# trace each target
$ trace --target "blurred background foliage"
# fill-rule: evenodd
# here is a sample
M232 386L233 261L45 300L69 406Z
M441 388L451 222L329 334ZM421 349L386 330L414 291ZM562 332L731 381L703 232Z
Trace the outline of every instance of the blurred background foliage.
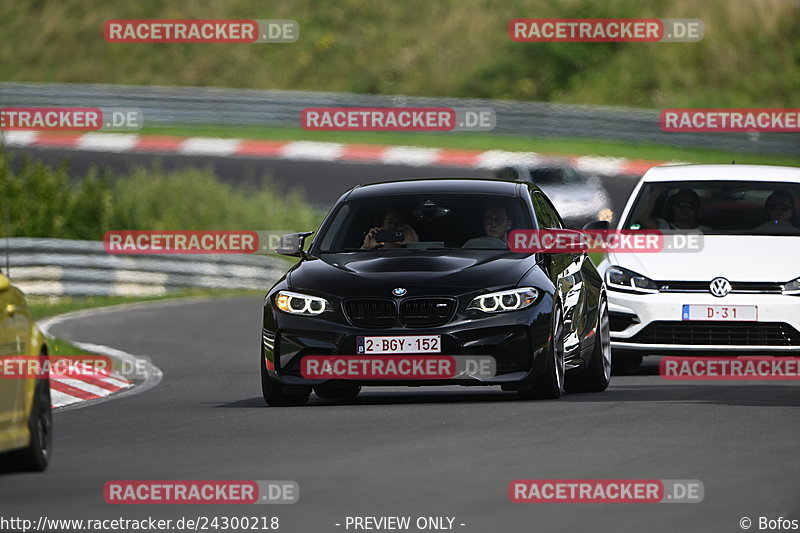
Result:
M13 160L0 151L0 198L8 216L3 212L3 235L94 240L101 240L107 230L305 230L316 229L321 221L321 214L305 203L300 194L279 192L266 177L257 185L235 187L220 181L210 169L190 168L168 172L158 167L138 167L122 180L108 172L90 171L83 179L76 180L69 177L66 163L54 168L40 162L27 159Z
M177 0L166 5L157 0L117 3L98 0L16 0L0 3L0 81L26 81L207 86L441 96L454 96L646 107L795 107L800 89L800 2L791 0L612 0L603 3L592 0L436 0L377 1L373 0L338 0L334 2L303 0L227 0L223 2ZM101 38L104 20L119 18L223 18L294 19L300 23L300 39L293 44L108 44ZM514 18L545 18L550 17L639 17L700 18L705 24L705 39L698 43L514 43L507 35L507 22Z

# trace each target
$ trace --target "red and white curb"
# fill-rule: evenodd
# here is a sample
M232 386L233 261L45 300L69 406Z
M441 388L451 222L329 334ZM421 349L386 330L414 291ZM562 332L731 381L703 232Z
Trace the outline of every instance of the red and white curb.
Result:
M54 373L50 377L52 408L76 408L113 398L117 398L143 392L157 385L164 378L161 370L150 363L148 358L134 355L111 347L89 343L68 341L73 345L88 354L100 354L125 363L141 373L141 378L134 382L122 376L111 373L95 373L73 378ZM50 331L52 327L64 321L81 318L90 318L94 315L107 313L113 308L103 307L72 312L38 321L37 326L47 338L54 338ZM154 302L141 302L143 303L114 306L114 310L133 306L154 305ZM156 302L162 304L170 302Z
M531 164L554 159L567 159L579 170L600 174L641 176L649 168L667 162L661 161L633 160L613 157L547 155L534 152L520 152L493 150L484 151L406 146L392 146L306 141L273 141L196 137L182 137L112 133L96 133L74 134L13 131L2 133L2 140L8 147L41 147L119 153L149 153L228 157L274 158L294 160L392 164L415 166L444 166L493 170L508 165Z
M133 386L132 382L125 378L105 371L83 374L81 376L69 377L56 373L50 373L50 384L52 408L62 407L83 401L100 399Z

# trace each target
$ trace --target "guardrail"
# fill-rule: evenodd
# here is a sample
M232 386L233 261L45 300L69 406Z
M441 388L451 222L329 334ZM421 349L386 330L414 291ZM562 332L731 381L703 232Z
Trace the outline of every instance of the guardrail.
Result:
M754 152L796 155L800 152L800 136L792 133L667 133L660 130L657 111L642 109L458 98L436 98L293 91L278 91L185 87L131 86L90 84L10 83L0 83L0 106L70 106L139 108L143 111L145 124L285 126L299 126L300 111L306 107L334 106L339 107L425 106L440 107L491 107L496 113L496 133L552 138L579 138L717 149L735 152Z
M101 242L35 238L12 238L7 240L12 283L29 295L68 295L72 296L111 295L137 296L165 294L172 290L191 287L264 290L265 293L274 282L287 271L290 264L276 257L263 256L186 254L182 255L116 255L107 253ZM5 248L5 238L0 243L0 248ZM0 264L5 265L5 257Z

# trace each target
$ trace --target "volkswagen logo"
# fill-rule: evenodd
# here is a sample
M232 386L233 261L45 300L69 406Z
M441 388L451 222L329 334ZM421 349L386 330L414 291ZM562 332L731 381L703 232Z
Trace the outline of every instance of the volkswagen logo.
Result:
M400 287L392 289L392 294L397 297L404 296L407 292L408 291L404 288L398 288Z
M719 277L712 280L710 284L710 290L711 294L717 297L722 297L728 294L731 290L731 285L727 278Z

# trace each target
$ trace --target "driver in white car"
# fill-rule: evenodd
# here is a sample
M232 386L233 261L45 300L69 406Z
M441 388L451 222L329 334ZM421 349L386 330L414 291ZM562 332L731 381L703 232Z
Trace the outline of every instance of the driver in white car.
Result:
M647 229L670 230L696 230L707 231L712 228L699 224L700 198L694 190L687 188L681 189L667 200L666 215L670 220L655 217L652 212L656 201L663 191L664 187L656 186L653 190L650 198L642 213L643 227Z
M798 229L795 223L794 217L796 212L794 205L794 200L791 193L783 189L776 190L766 199L764 209L766 215L767 221L754 229L753 232L768 232L772 234L778 233L797 234Z

